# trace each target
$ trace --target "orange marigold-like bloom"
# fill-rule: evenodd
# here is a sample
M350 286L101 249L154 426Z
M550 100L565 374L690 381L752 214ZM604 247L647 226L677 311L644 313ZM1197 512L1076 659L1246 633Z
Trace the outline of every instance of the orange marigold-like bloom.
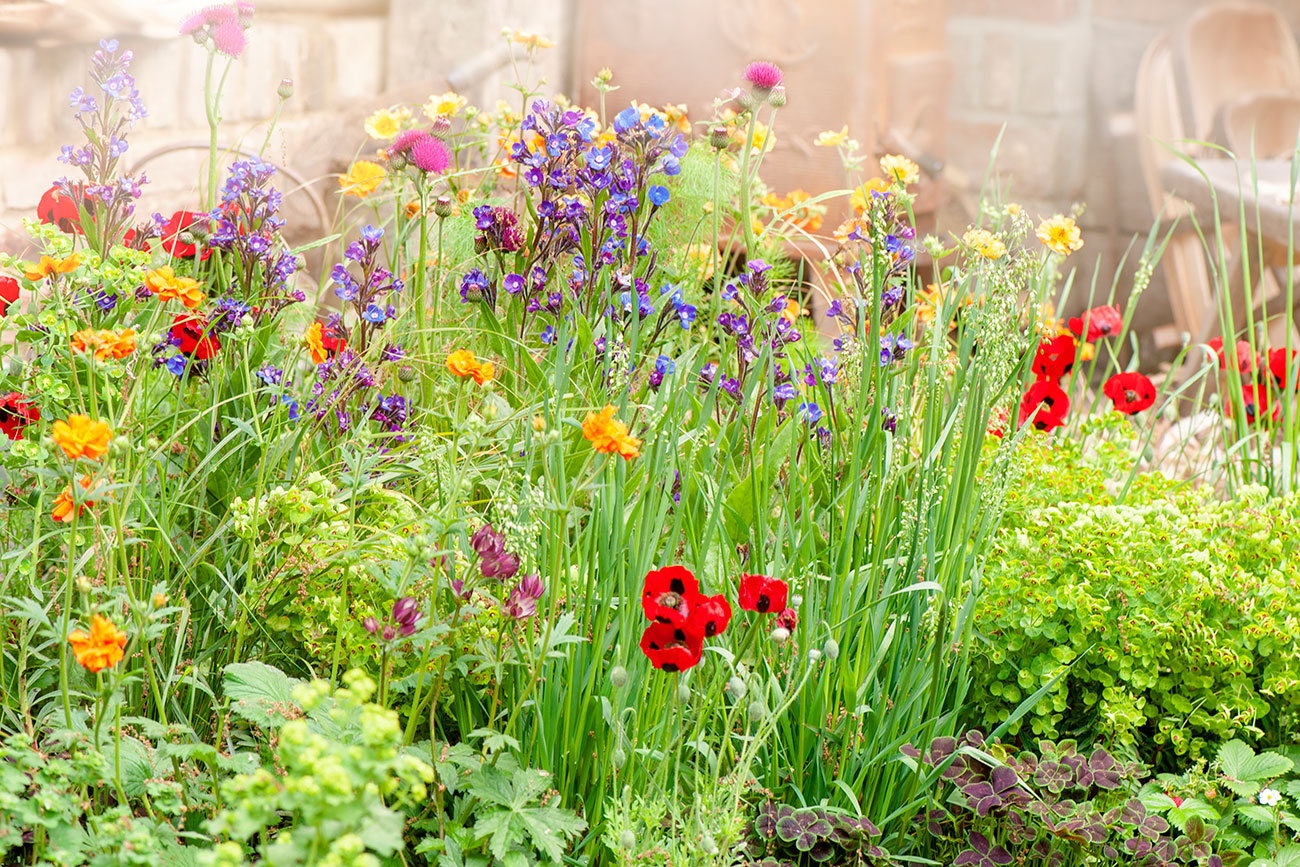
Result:
M451 353L447 356L446 363L447 368L453 375L463 378L474 378L479 385L493 378L495 370L491 363L481 363L471 351L463 349Z
M1081 232L1073 219L1059 214L1042 221L1036 231L1036 235L1045 246L1062 256L1067 256L1071 253L1080 249L1084 243L1081 237Z
M110 357L121 359L136 351L136 334L134 329L125 329L118 333L108 329L84 329L74 333L70 339L72 347L75 351L84 353L92 352L97 360L104 360Z
M328 359L329 355L324 345L323 328L321 321L314 321L307 328L303 336L304 343L309 351L314 364L322 364Z
M122 660L127 639L126 634L120 630L109 620L99 615L93 615L89 634L79 628L68 635L68 641L72 648L77 662L89 671L96 672L113 667Z
M27 279L34 281L43 279L54 273L67 273L78 267L80 263L80 257L78 253L63 259L55 259L47 255L42 255L38 263L24 272Z
M198 307L205 297L198 282L190 277L177 276L171 266L163 266L145 273L145 287L164 301L178 298L189 310Z
M78 516L84 513L85 509L94 505L94 501L84 499L80 506L74 504L72 487L70 483L56 498L52 513L53 520L64 523L69 522L73 519L74 507ZM79 482L83 489L89 492L92 482L92 477L86 473Z
M478 385L482 385L494 378L495 372L495 368L493 362L483 362L478 364L471 374L473 378Z
M597 452L621 455L625 460L640 456L641 440L630 436L628 428L623 422L613 419L615 408L607 404L599 414L589 413L582 425L584 437L591 442Z
M93 460L97 460L106 453L112 433L107 423L100 421L95 421L84 415L73 414L65 421L56 421L53 426L53 438L71 460L84 456Z

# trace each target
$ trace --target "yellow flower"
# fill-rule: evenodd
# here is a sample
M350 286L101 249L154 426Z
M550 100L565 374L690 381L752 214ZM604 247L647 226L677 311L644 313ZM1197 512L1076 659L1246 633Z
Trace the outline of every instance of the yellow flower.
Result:
M347 174L339 177L339 183L342 194L362 198L374 192L379 186L385 177L385 173L382 167L376 163L364 160L358 160L350 168Z
M366 120L364 128L366 133L373 138L383 140L393 139L401 130L403 123L410 118L410 110L403 107L391 107L384 109L379 109Z
M468 105L467 99L454 91L449 91L442 94L432 95L423 107L424 114L431 120L436 121L441 118L454 118Z
M965 232L962 239L963 243L987 259L994 260L1001 258L1007 254L1007 249L1004 243L988 230L973 228Z
M788 300L785 309L779 314L791 324L795 324L801 316L807 315L808 311L801 307L800 303L795 299Z
M682 249L683 264L691 269L691 273L698 276L699 280L706 281L712 277L714 272L716 252L711 244L698 243L688 245Z
M83 456L96 461L107 452L111 431L106 422L95 421L84 415L73 414L65 421L56 421L53 426L52 436L56 444L60 446L67 457L74 460Z
M56 259L46 255L41 256L38 264L26 270L25 275L28 280L34 281L43 279L55 273L67 273L77 268L80 262L79 254L74 254L64 259Z
M870 210L873 199L873 193L883 196L891 195L892 187L890 183L881 178L872 178L861 187L854 190L850 197L850 204L858 214L863 215Z
M640 456L641 440L631 437L626 424L612 418L615 408L607 404L599 414L589 413L582 425L584 438L591 442L597 452L621 455L625 460Z
M919 180L920 173L919 166L912 160L904 156L895 154L882 156L879 163L882 171L886 176L895 180L901 185L905 186L915 183Z
M846 124L839 132L828 130L820 132L817 136L814 142L814 146L827 147L833 147L845 143L848 139L848 129Z
M57 521L63 523L71 522L74 515L74 509L77 516L83 514L86 508L94 506L94 501L84 499L79 507L74 504L72 487L69 483L56 498L52 511L52 518ZM92 483L92 476L86 473L78 482L84 490L89 491Z
M1080 231L1073 219L1058 214L1047 220L1043 220L1037 228L1036 235L1043 244L1053 251L1063 256L1067 256L1072 252L1079 250L1083 245Z
M555 47L555 43L549 39L533 33L515 30L506 26L501 32L509 41L525 46L530 49Z
M163 266L145 273L145 287L164 301L176 299L181 300L185 307L195 309L205 298L199 283L192 278L177 276L171 266Z
M113 667L123 659L127 636L110 621L99 615L93 615L90 633L78 629L69 634L68 641L72 648L77 662L89 671L96 672Z
M1018 203L1012 202L1007 204L1004 208L1005 213L1012 218L1018 217L1023 211L1022 207Z

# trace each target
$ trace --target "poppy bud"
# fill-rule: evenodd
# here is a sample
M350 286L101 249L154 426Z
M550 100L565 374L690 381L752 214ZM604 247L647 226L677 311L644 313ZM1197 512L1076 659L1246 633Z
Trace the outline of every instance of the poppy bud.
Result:
M626 764L626 752L620 748L616 748L612 754L612 762L615 769L620 769Z
M690 698L690 688L685 683L681 683L678 687L677 693L679 701L684 702L688 701Z
M779 645L783 644L790 638L790 631L782 627L777 627L770 632L770 637L773 642Z
M610 681L615 688L622 688L627 685L629 678L628 674L625 668L621 666L615 666L610 672Z
M766 709L761 701L755 699L748 707L748 717L752 723L758 723L766 716Z
M828 638L824 644L822 650L826 658L831 661L835 661L839 657L840 649L838 643L832 638Z
M453 206L451 198L447 196L440 196L434 201L433 210L436 216L443 218L450 216L453 210Z
M747 688L743 680L738 677L733 676L729 680L726 687L727 690L737 702L741 700L746 696Z
M772 90L768 96L768 101L771 106L779 108L786 105L787 100L786 91L783 86L778 86Z
M623 848L629 850L636 846L636 837L633 831L629 829L622 832L619 837L619 845Z
M709 139L711 147L717 150L721 150L726 148L730 141L730 136L728 130L722 126L716 126L711 130Z
M287 100L291 98L294 92L294 85L292 80L288 78L282 78L277 87L277 94L281 100Z

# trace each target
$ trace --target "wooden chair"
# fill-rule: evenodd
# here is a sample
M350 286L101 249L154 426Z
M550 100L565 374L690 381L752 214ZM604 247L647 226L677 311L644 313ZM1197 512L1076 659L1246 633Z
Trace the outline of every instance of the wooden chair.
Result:
M1179 341L1179 331L1202 343L1218 328L1218 292L1226 290L1234 309L1235 322L1244 322L1248 303L1258 311L1283 293L1270 267L1289 264L1275 256L1268 257L1254 287L1246 287L1241 279L1243 255L1251 257L1257 245L1252 238L1246 251L1231 249L1231 262L1217 284L1195 224L1196 214L1163 188L1159 167L1178 158L1171 148L1194 159L1224 158L1222 152L1191 142L1208 141L1231 149L1242 161L1289 156L1295 148L1300 120L1300 51L1285 19L1273 8L1244 0L1227 0L1196 12L1182 27L1158 36L1148 47L1138 70L1135 113L1139 153L1152 210L1166 219L1179 218L1182 225L1166 249L1163 259L1174 325L1157 343L1166 346ZM1224 224L1222 235L1230 248L1237 246L1239 228ZM1202 232L1210 239L1214 228L1202 223Z

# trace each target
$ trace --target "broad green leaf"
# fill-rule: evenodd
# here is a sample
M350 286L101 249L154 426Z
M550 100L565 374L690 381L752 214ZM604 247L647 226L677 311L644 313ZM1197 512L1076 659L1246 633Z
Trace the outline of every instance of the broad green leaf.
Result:
M268 665L256 661L230 664L224 670L224 693L231 701L231 712L255 724L275 728L300 714L300 710L292 698L292 690L301 682Z

